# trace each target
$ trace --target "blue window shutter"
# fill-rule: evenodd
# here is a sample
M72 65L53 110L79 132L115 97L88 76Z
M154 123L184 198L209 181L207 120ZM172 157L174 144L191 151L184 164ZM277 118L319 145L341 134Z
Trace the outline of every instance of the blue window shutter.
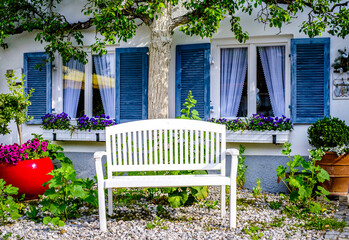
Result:
M147 56L148 49L146 46L141 48L116 48L115 52L116 60L116 119L117 123L121 123L131 121L147 119L148 85L148 54Z
M190 89L194 98L197 102L195 108L199 113L199 117L206 120L210 118L210 43L205 44L178 45L176 48L176 116L180 116L183 105L188 95Z
M313 39L292 39L291 42L291 118L294 123L313 123L322 118L330 115L330 38L315 38Z
M27 90L34 89L32 96L30 98L31 106L28 107L27 115L34 118L30 121L26 124L40 124L42 121L41 117L47 113L51 113L52 109L52 83L51 62L47 62L45 65L41 66L44 61L48 59L48 54L41 52L34 53L24 53L24 65L25 85Z

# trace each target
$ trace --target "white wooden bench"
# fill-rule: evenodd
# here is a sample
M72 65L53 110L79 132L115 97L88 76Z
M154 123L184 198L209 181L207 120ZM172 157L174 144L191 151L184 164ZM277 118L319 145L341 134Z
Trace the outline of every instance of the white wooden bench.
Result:
M226 149L226 130L224 125L202 121L179 119L156 119L131 122L117 125L106 128L106 152L98 152L94 154L98 185L100 228L103 232L107 230L106 221L106 214L104 189L108 189L108 214L111 215L113 211L112 196L112 188L139 187L173 187L196 186L208 186L212 185L221 186L221 216L225 217L225 186L230 185L230 228L236 228L236 180L238 157L239 152L235 149ZM116 172L145 171L165 171L169 170L220 170L219 174L189 175L169 175L123 176L112 176ZM230 154L232 158L230 177L226 177L226 154ZM107 178L104 180L102 165L102 156L107 156Z

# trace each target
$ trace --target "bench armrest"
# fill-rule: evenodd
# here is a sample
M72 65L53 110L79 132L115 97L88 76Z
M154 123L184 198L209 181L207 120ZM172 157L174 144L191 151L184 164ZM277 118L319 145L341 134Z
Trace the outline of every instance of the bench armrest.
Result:
M226 149L226 154L232 155L231 156L230 175L230 177L236 179L238 165L238 161L239 151L236 149L232 148L230 149Z
M97 176L97 181L100 183L102 183L104 179L102 164L102 157L107 155L106 152L102 151L99 151L94 153L95 163L96 172Z

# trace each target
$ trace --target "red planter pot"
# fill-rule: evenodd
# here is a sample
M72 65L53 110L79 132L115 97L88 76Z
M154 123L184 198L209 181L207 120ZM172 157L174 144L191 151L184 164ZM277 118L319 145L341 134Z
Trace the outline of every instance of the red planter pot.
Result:
M6 184L11 184L19 189L18 194L20 196L25 193L25 199L33 199L38 197L38 195L43 195L48 188L48 186L44 187L41 185L51 179L53 177L50 175L46 175L54 169L52 162L47 156L46 158L27 160L21 161L17 165L1 164L0 167L0 177L6 181Z

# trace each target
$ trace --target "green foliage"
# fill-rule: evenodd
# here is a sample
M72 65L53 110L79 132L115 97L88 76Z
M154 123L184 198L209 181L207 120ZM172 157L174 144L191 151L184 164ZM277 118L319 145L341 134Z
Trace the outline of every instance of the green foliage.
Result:
M157 1L119 0L110 1L92 0L86 0L82 11L87 17L85 21L72 23L68 21L69 17L64 15L60 12L62 0L52 1L44 0L3 0L0 4L0 46L4 48L8 47L5 39L12 35L24 32L36 32L35 40L41 43L46 43L45 50L53 61L55 52L59 53L65 62L72 58L87 63L87 55L83 48L84 40L83 30L94 26L99 37L90 46L91 51L100 54L106 53L105 45L123 41L127 41L135 36L137 28L143 24L151 27L164 17L166 12L173 12L173 15L169 15L167 21L169 25L167 29L169 36L176 28L188 36L196 35L205 38L211 38L219 29L221 21L228 17L230 20L231 30L238 41L243 42L247 40L249 35L243 28L238 14L252 15L254 10L257 15L256 20L271 27L281 28L285 24L290 23L293 18L301 14L308 13L308 17L300 24L300 31L311 37L319 36L323 32L344 38L348 34L349 16L349 10L337 0L319 1L279 1L269 1L265 0L255 1L234 1L230 0L216 1L181 1L175 0L167 1L161 0ZM178 16L178 8L183 14Z
M245 233L251 236L251 239L254 240L260 239L264 234L262 232L258 232L262 229L260 226L256 226L252 225L253 226L246 226L241 230Z
M181 113L184 113L178 118L185 119L190 119L201 120L201 119L197 110L195 109L194 108L197 102L192 95L192 93L193 92L189 91L186 101L183 105L185 108L181 110Z
M257 198L260 197L262 189L261 187L261 183L259 178L257 178L256 181L256 185L257 186L253 187L252 192L253 197Z
M248 166L244 164L245 160L245 156L241 155L245 152L245 147L240 144L239 147L238 165L237 174L237 184L239 188L243 188L244 185L246 180L245 178L245 174L247 167Z
M72 218L78 217L80 214L81 208L86 203L93 207L97 207L97 192L91 189L93 184L93 180L84 180L76 178L76 173L71 164L61 162L61 168L57 169L48 174L53 176L53 178L43 185L49 185L49 189L44 194L45 198L41 201L43 211L49 211L54 216L53 218L49 217L44 218L44 223L50 222L54 225L60 226L63 224L59 221L65 221Z
M60 146L56 144L53 144L51 141L47 140L44 139L41 134L32 134L35 138L39 139L40 142L45 141L47 142L47 149L45 153L44 151L44 155L50 157L51 160L57 160L61 163L63 163L72 164L71 160L67 157L65 155L63 151L64 149Z
M269 203L269 207L272 209L277 210L275 209L280 209L282 205L281 201L272 201L270 202Z
M282 154L288 156L289 161L287 162L287 166L278 165L277 171L277 175L278 179L283 181L288 188L290 192L290 201L300 207L308 209L314 213L320 213L320 205L315 200L317 196L322 196L326 199L326 197L329 193L322 187L317 184L322 183L326 180L329 180L329 174L323 169L319 166L316 166L315 163L320 160L323 153L321 149L315 150L310 150L310 154L311 160L309 161L304 160L300 155L295 155L292 160L291 155L290 143L285 143L283 147ZM302 170L297 169L301 166Z
M40 211L39 210L36 206L35 204L31 204L29 205L29 209L27 212L26 210L26 214L30 220L34 221L38 221L39 219L39 215L38 215Z
M310 213L309 209L301 209L294 205L289 205L291 206L285 206L285 207L282 211L282 213L287 215L289 217L294 217L304 221L300 225L300 227L304 227L305 229L324 230L342 230L347 225L345 221L338 221L340 220L334 218L330 218L326 216L315 214Z
M319 120L311 125L308 129L308 136L310 144L317 148L324 148L324 149L328 148L341 146L348 145L349 141L349 127L344 123L346 122L337 118L331 118L325 117Z
M154 196L153 194L160 191L168 196L167 200L171 207L176 208L184 206L193 204L195 202L200 202L204 200L208 195L208 186L197 186L195 187L178 187L156 188L145 188L145 189L152 199ZM203 170L191 170L187 171L167 171L145 172L131 172L127 174L131 176L142 175L178 175L197 174L195 175L203 174L207 174L207 172Z
M21 215L19 213L20 208L20 204L16 203L16 202L13 197L17 195L18 193L18 188L14 187L10 184L11 185L6 185L6 182L2 179L0 179L0 224L2 225L6 224L7 221L10 216L13 220L14 220L18 219Z
M27 121L31 120L32 118L26 115L27 109L31 104L29 100L34 90L30 89L27 94L24 85L24 79L23 81L24 75L20 80L21 84L16 84L17 77L13 77L11 74L6 74L7 84L10 91L9 93L5 94L4 93L0 94L0 134L4 135L10 133L10 129L8 129L8 125L11 120L15 120L16 124L20 125Z

